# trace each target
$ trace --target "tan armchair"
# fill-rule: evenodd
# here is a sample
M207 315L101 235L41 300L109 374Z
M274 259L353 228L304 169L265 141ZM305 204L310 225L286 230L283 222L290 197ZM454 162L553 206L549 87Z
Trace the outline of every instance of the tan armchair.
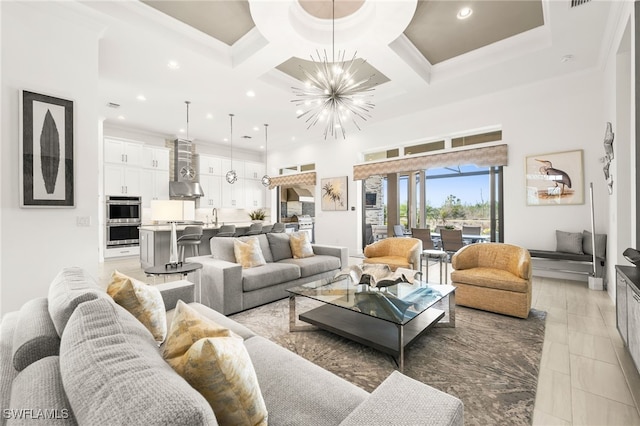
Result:
M453 255L451 279L453 285L457 287L455 295L456 304L507 315L523 318L527 318L531 307L532 288L531 283L531 259L528 250L518 246L500 243L479 243L465 246Z
M421 240L413 238L397 238L387 238L376 242L365 247L364 252L365 258L363 263L376 264L387 264L393 272L399 267L411 269L418 269L420 262L420 255L422 251L422 244Z

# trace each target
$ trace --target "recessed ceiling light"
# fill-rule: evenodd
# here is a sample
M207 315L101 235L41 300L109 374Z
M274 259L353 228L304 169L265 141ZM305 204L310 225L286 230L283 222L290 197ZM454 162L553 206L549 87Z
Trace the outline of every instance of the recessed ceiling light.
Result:
M169 69L176 70L180 69L180 64L177 62L173 60L170 60L167 65Z
M262 145L261 144L260 149L264 149L264 145Z
M573 55L569 54L568 54L561 57L561 62L564 63L569 62L574 60L576 58Z
M259 131L259 127L255 126L253 128L254 131Z
M126 118L122 115L119 115L117 118L120 120L124 120Z
M290 139L293 141L297 140L296 139L296 137L294 136Z
M228 138L224 138L223 140L224 142L228 142Z
M142 94L139 94L136 98L137 100L142 101L146 101L146 97Z
M180 130L179 128L179 132L181 133L184 133L185 131L185 130L181 128Z
M295 111L297 112L295 112L297 116L299 116L304 113L304 111L299 109L297 110Z
M208 119L212 119L213 118L213 114L209 113L206 115L207 120Z
M255 97L255 95L256 95L254 91L250 90L246 92L246 95L249 97Z
M457 14L457 18L461 20L466 19L472 15L473 11L470 7L464 7L460 9Z

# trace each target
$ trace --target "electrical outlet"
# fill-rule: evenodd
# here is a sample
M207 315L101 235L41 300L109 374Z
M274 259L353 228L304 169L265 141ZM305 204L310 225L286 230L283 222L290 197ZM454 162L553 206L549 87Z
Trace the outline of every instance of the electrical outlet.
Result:
M76 221L77 226L82 227L87 227L91 226L91 217L89 216L77 216Z

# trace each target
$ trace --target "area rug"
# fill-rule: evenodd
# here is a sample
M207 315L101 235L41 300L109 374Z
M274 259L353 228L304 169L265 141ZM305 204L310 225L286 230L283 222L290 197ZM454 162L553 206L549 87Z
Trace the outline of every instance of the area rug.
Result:
M405 374L461 399L464 404L465 425L531 425L545 328L546 312L531 310L528 320L519 319L457 306L456 311L456 328L432 328L405 351ZM254 331L371 393L397 366L390 356L328 332L320 330L290 333L288 329L288 300L282 300L230 316ZM299 297L297 308L298 313L315 306L315 302Z

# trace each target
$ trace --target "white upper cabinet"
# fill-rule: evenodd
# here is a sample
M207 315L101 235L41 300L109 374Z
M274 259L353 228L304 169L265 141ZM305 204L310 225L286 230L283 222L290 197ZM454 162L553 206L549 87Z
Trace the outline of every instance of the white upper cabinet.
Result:
M263 163L245 162L244 177L247 179L261 179L265 172L265 167Z
M222 170L222 159L218 157L208 156L204 155L200 155L199 158L200 170L200 174L209 175L222 176L227 172Z
M169 162L170 152L168 148L160 147L144 146L142 152L142 167L149 169L165 170L169 170Z
M245 172L245 165L244 161L238 160L233 160L233 164L229 158L222 158L221 161L222 171L221 176L225 176L228 171L232 170L232 165L237 174L238 178L244 178Z
M128 142L120 140L104 138L104 161L108 163L121 164L138 167L142 165L142 157L143 145L138 143Z

